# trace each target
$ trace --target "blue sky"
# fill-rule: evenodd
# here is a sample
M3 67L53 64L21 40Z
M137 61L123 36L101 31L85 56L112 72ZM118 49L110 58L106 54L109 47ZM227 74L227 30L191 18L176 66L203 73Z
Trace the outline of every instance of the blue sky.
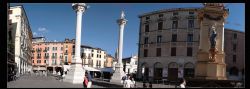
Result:
M140 3L135 3L137 4L129 3L86 3L91 7L83 14L82 29L82 37L81 44L88 45L101 48L105 50L110 54L114 56L115 51L118 46L118 41L119 27L116 21L119 17L120 19L121 10L125 10L125 17L128 21L125 27L124 34L124 44L123 57L128 57L132 55L138 53L138 44L137 46L139 35L139 20L138 15L152 11L173 8L198 7L196 8L202 7L202 3ZM20 5L23 5L26 11L32 31L35 35L39 36L43 35L49 40L53 40L62 41L66 38L71 38L69 39L75 38L76 14L73 10L70 3L26 3ZM225 28L229 28L239 30L245 32L245 4L237 3L230 3L225 5L229 8L230 12L229 16L227 19L228 24L225 24ZM10 5L16 5L15 3Z

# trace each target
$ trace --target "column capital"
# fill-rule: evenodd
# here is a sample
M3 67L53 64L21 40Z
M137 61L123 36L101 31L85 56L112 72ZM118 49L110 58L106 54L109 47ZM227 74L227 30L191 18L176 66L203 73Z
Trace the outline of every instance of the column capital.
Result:
M87 5L84 3L72 3L72 7L74 11L75 10L77 12L83 12L87 9Z

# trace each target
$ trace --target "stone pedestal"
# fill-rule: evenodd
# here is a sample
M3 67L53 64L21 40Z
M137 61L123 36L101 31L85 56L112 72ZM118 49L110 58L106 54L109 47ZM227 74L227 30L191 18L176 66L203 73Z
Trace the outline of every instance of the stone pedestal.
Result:
M123 65L119 63L117 63L115 68L115 72L113 74L112 78L110 82L114 82L118 83L122 81L121 78L122 80L122 78L125 74L123 70Z
M67 74L64 81L69 82L75 84L82 84L83 83L83 79L85 71L83 69L81 64L74 64L73 66L72 64L68 72L67 73Z
M209 59L209 53L205 52L198 52L197 57L197 62L195 71L195 75L197 79L219 80L224 80L228 79L226 77L226 64L222 61L224 61L224 54L216 54L216 58L215 62L210 62Z

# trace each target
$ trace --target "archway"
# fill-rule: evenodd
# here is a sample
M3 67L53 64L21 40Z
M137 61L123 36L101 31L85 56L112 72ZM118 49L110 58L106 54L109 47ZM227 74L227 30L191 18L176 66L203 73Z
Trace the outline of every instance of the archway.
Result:
M229 74L234 76L238 76L238 72L239 72L238 68L234 67L231 67L229 73Z
M161 63L157 62L154 64L154 78L155 80L159 80L162 79L162 75L163 67Z
M176 81L178 78L178 64L175 62L171 62L170 64L169 62L168 69L168 80L171 81Z
M142 65L142 72L141 70L143 80L148 80L149 74L149 67L147 63L145 61Z
M194 76L194 64L190 62L189 62L185 64L184 67L184 77L187 78L193 78Z

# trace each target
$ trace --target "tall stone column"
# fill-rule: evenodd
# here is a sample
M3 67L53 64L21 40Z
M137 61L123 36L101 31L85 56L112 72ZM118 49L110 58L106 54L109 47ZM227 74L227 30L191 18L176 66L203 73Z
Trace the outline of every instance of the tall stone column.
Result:
M116 66L114 74L113 74L111 82L116 82L121 81L122 76L125 74L123 70L122 58L123 44L123 37L124 27L127 21L125 18L125 15L123 11L122 10L121 17L121 18L117 20L117 22L120 28L119 38L119 42L118 55L118 64L117 62L115 66Z
M81 41L81 33L82 17L82 13L87 9L87 5L84 3L73 3L72 6L75 11L76 11L77 15L76 33L75 50L75 56L73 60L69 71L66 77L65 76L65 81L68 82L75 84L82 84L84 75L85 73L84 69L83 71L82 61L80 57L80 51L81 47L80 49Z

